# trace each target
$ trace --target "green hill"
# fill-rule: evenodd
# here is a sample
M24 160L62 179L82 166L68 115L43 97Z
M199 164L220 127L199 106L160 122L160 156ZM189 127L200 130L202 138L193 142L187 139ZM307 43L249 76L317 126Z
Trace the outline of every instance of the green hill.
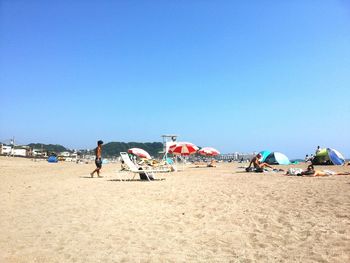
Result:
M49 152L54 152L56 153L65 151L69 151L70 150L61 145L55 144L47 144L35 143L31 143L27 145L31 147L34 149L42 149Z
M127 152L128 149L133 148L139 148L143 149L148 152L151 156L157 157L161 154L158 153L163 150L163 144L160 142L151 142L153 143L147 142L148 143L130 142L126 143L124 142L110 142L108 143L103 145L103 156L107 157L118 156L120 152Z
M139 148L143 149L148 152L152 156L157 157L161 154L158 153L163 150L163 144L160 142L148 142L144 143L136 142L110 142L103 145L103 157L114 157L119 156L119 152L127 152L128 149L133 148ZM54 152L56 153L66 151L71 151L62 145L54 144L31 143L27 145L35 149L42 149L49 152ZM89 153L94 155L94 149ZM85 152L87 150L81 150L81 152Z

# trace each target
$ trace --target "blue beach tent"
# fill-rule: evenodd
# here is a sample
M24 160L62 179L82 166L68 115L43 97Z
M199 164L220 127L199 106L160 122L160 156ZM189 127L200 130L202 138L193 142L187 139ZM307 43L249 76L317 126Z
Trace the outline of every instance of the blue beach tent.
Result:
M345 161L345 159L341 153L334 149L330 148L325 148L323 149L322 149L317 153L315 157L312 161L313 164L317 165L317 164L321 165L328 164L340 165L344 165Z
M345 159L341 153L334 149L328 148L327 147L328 155L330 159L334 165L344 165L345 161Z
M261 151L260 153L262 156L261 160L259 161L264 162L265 162L266 158L271 154L271 151L263 150L265 151Z
M290 161L287 156L279 152L272 152L266 157L265 162L269 164L273 164L288 165L290 164Z
M52 155L46 160L50 163L57 163L58 162L58 158L56 156Z

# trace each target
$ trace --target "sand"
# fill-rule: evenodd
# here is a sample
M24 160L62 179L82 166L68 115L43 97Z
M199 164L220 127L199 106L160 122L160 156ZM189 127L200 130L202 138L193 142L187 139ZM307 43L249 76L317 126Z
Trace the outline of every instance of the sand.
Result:
M277 173L242 173L241 164L219 163L217 168L196 168L189 166L182 172L164 174L165 181L143 182L138 181L124 182L117 181L119 164L108 164L103 167L103 178L89 178L89 173L95 166L91 164L33 162L29 159L0 157L0 262L187 262L350 262L350 176L335 176L320 178L290 177ZM350 166L321 168L350 172Z

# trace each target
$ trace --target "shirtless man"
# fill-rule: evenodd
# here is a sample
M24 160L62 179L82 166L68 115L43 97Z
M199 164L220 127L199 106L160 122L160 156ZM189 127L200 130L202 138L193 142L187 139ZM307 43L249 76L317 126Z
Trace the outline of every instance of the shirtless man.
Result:
M259 153L251 160L249 165L247 169L246 167L246 171L249 171L251 166L253 165L254 167L257 171L261 171L262 172L265 167L267 167L273 169L274 169L273 167L266 163L261 163L260 160L262 156L261 153Z
M96 171L98 177L102 177L100 175L100 171L102 167L102 147L103 141L99 140L97 143L98 146L97 147L95 150L95 161L96 169L91 173L90 174L92 179Z

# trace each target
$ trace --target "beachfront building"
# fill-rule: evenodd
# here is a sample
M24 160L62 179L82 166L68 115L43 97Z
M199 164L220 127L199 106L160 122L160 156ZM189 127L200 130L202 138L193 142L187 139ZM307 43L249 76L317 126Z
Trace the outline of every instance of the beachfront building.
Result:
M29 146L15 146L13 147L13 151L12 155L16 156L27 157L32 156L32 148Z
M32 151L31 147L27 146L9 146L1 144L0 153L1 155L16 156L26 157L32 155Z
M59 156L66 157L70 157L71 155L71 153L67 151L63 151L65 152L60 152Z
M45 157L45 159L48 155L46 150L40 149L33 149L32 152L32 156L35 157Z
M1 144L0 147L0 154L3 155L10 155L12 151L12 146L8 146L8 145Z
M15 150L14 148L11 154L11 155L16 156L20 156L24 157L27 156L27 149L23 148L16 148Z
M216 156L216 159L224 161L233 161L237 160L236 157L236 155L232 153L228 153L230 154L221 154Z
M64 152L60 152L58 155L58 158L60 161L75 162L78 160L78 153L76 152L70 153L72 152L65 151Z
M217 156L216 157L217 160L226 161L239 161L244 162L252 159L255 155L255 153L244 153L234 152L236 153L221 154Z

